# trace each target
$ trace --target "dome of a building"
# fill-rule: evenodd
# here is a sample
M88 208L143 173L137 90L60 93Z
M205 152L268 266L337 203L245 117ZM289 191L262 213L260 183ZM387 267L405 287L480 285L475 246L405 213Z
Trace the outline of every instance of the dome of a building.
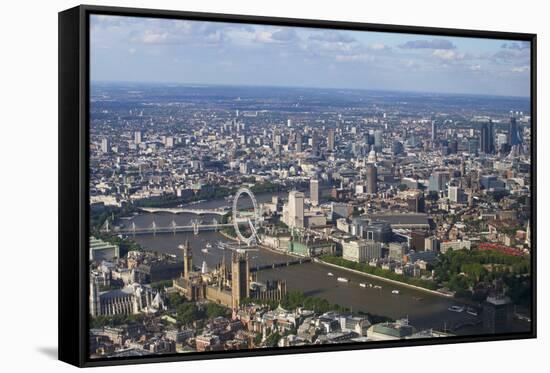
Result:
M375 163L377 162L377 158L375 150L374 149L369 152L369 154L367 160L368 163Z

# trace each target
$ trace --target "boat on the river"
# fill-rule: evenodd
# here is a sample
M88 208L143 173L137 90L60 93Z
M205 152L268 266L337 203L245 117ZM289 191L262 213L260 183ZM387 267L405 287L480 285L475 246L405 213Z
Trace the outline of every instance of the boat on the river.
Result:
M366 288L367 286L367 284L365 283L360 283L359 286L363 288Z
M345 282L346 283L350 281L346 278L342 277L338 277L337 280L337 281L341 282Z
M334 276L332 272L328 272L327 275L330 276Z
M209 249L213 247L212 246L210 242L207 242L204 248L200 250L204 253L207 254L209 253Z
M382 289L382 286L378 285L374 285L374 287L373 285L374 289Z
M400 293L399 290L392 290L392 294L397 295L401 294Z
M531 318L529 316L519 313L516 312L513 316L519 320L524 321L530 323L531 323Z
M474 316L478 316L478 310L472 307L468 307L466 310L466 314L467 313L470 315Z
M464 306L460 306L454 305L448 308L449 311L453 312L460 313L464 311Z

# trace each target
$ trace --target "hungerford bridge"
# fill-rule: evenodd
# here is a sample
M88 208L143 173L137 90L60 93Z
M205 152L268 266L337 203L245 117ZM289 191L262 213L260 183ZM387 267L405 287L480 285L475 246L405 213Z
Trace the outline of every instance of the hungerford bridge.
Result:
M158 226L154 220L148 227L137 227L133 221L131 225L120 228L121 227L110 227L107 221L102 227L102 231L105 232L117 234L136 235L145 234L170 233L175 234L181 232L192 232L197 235L201 231L217 231L226 227L233 227L234 223L220 223L214 218L210 223L206 223L199 220L191 220L188 225L177 225L173 219L169 226ZM247 222L246 218L241 222Z

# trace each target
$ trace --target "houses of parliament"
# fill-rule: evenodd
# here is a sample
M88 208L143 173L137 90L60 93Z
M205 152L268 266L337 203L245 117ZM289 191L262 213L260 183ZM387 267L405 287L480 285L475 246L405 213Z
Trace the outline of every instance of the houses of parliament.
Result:
M212 271L193 271L192 252L188 242L179 247L183 252L183 271L181 277L173 279L173 289L190 301L208 300L234 309L238 309L243 299L249 298L280 301L286 295L286 281L273 281L262 284L252 281L254 276L252 276L249 265L249 258L247 252L232 252L229 269L224 258Z

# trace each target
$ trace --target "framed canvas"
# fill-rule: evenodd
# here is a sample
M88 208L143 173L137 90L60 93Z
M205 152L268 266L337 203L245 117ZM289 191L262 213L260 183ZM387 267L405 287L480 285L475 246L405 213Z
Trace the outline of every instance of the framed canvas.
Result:
M80 6L59 13L59 359L81 367L109 365L532 338L536 332L536 35L514 33L93 6Z

